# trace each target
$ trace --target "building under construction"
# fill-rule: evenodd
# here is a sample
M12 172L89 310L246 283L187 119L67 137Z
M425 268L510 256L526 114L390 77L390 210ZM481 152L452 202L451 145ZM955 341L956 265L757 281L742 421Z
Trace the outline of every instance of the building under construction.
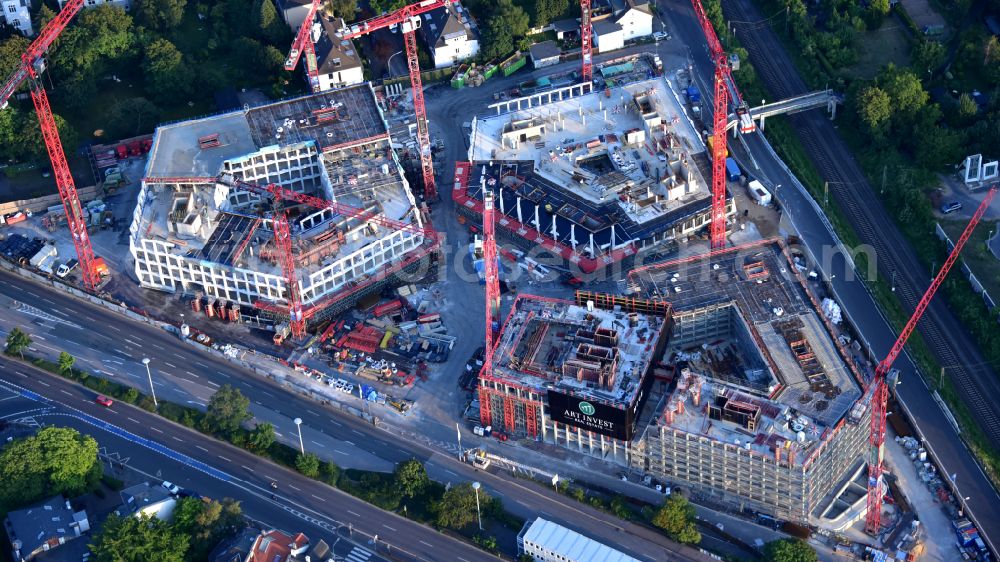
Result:
M647 79L648 73L657 71L645 54L600 67L606 90L593 92L590 83L539 84L533 94L493 104L496 114L472 120L469 161L457 163L454 197L458 211L475 225L481 223L483 191L493 191L499 212L497 234L501 240L529 249L542 247L588 273L618 262L631 264L638 253L654 253L706 228L710 217L711 195L703 175L709 168L704 144L667 81L660 78ZM621 75L639 72L641 80L616 82ZM729 198L727 215L736 214L735 206Z
M629 443L635 434L639 414L648 398L657 356L661 358L672 328L671 306L663 302L618 297L578 291L575 302L523 295L516 299L498 337L491 374L481 374L479 386L480 422L516 436L535 438L602 457L612 457L624 462Z
M779 240L769 240L712 254L645 267L629 274L634 295L672 302L674 331L661 361L670 378L652 389L653 398L643 417L649 421L632 444L631 465L665 481L680 484L716 501L786 519L801 521L830 515L829 507L863 466L868 439L870 410L864 402L859 384L862 379L846 349L805 284L804 268L793 259Z
M135 262L135 275L143 287L198 296L205 295L211 309L231 310L234 305L287 305L287 284L273 230L275 212L284 212L291 226L292 252L302 302L308 317L316 320L351 306L357 299L391 281L402 272L425 267L433 250L433 232L423 228L423 221L394 152L382 112L369 85L362 85L205 118L161 126L156 131L131 228L130 249ZM296 194L310 195L341 206L307 205L295 200L274 201L265 190L240 189L238 181L261 186L276 185ZM344 205L362 211L346 213Z

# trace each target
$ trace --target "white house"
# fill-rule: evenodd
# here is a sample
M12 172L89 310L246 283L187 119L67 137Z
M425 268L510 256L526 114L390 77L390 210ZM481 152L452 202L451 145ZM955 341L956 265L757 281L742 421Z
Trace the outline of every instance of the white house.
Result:
M114 512L122 517L134 516L139 517L155 517L161 520L170 521L177 501L166 489L159 485L151 486L147 481L120 491L120 496L123 502Z
M336 38L335 31L344 27L344 21L339 18L334 19L320 16L322 27L318 39L315 43L318 69L319 91L326 91L331 89L355 85L364 82L363 63L352 41Z
M459 62L476 56L479 51L479 31L474 21L460 3L455 3L424 14L422 18L420 32L430 52L436 69L452 66Z
M599 53L605 53L624 47L624 36L622 27L610 17L593 22L592 29L594 36L594 46Z
M31 4L30 0L0 0L0 5L2 5L4 19L7 25L19 31L26 36L32 36L34 33L29 10Z
M613 4L624 4L623 7L615 11L615 20L622 28L623 40L628 41L634 39L651 35L653 32L653 19L652 8L643 0L626 0L622 3L621 0L613 0Z

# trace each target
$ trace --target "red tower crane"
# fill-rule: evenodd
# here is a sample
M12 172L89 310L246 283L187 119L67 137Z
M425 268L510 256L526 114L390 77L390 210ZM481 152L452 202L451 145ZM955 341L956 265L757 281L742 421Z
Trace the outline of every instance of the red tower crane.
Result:
M485 343L485 349L482 368L480 372L488 376L492 374L492 367L497 334L499 330L499 280L495 234L494 197L492 191L484 190L483 195L483 244L484 276L486 288ZM485 390L480 388L480 419L484 425L490 425L490 394Z
M592 36L591 7L590 0L580 0L581 12L581 43L582 65L582 79L583 83L589 83L593 81L592 68Z
M728 100L732 100L741 119L741 132L750 132L754 130L753 120L749 118L748 109L741 96L732 77L730 62L724 51L712 25L705 12L700 0L691 0L695 13L706 37L711 57L715 66L713 106L713 133L711 145L712 175L712 203L710 231L711 249L722 249L726 243L726 178L725 163L728 153L726 130L728 115Z
M306 16L297 32L284 65L285 71L293 71L304 53L305 57L305 71L312 92L317 92L319 88L318 66L315 51L315 45L311 36L311 32L314 21L322 0L312 0Z
M417 129L417 138L420 154L425 201L429 202L437 200L438 196L435 183L429 132L417 51L415 31L422 26L420 15L449 5L458 0L423 0L385 15L375 17L352 25L338 34L343 39L353 39L377 30L397 25L401 27L404 40L412 92Z
M319 209L330 209L336 213L348 217L375 224L396 231L401 230L422 235L430 244L425 247L426 251L421 256L436 249L440 243L437 232L428 226L421 226L392 219L376 213L293 191L274 184L265 187L236 179L228 174L222 174L216 179L219 183L252 192L264 196L271 196L276 201L292 201ZM293 337L304 334L306 321L320 311L326 303L317 302L307 308L303 305L291 245L290 228L284 212L279 210L274 216L275 241L281 261L282 271L288 288L286 296L290 326ZM393 268L388 268L351 287L347 294L351 294L409 264L411 260L404 260ZM261 309L276 313L286 312L275 305L259 302L254 305Z
M990 189L974 214L946 260L917 305L912 315L887 355L877 366L872 380L869 385L871 404L869 475L867 499L866 530L870 535L877 535L881 528L881 510L883 494L879 480L883 471L883 447L886 429L886 414L889 384L887 380L895 379L895 372L890 368L904 347L937 290L943 282L998 190L997 185Z
M52 167L58 191L64 207L68 225L81 268L84 285L93 291L99 283L99 275L95 268L95 259L80 201L62 146L57 127L46 93L40 80L40 75L44 68L44 54L84 4L84 0L70 0L53 20L46 25L21 57L21 62L4 84L0 94L0 107L5 107L16 89L26 80L30 80L30 90L40 127Z

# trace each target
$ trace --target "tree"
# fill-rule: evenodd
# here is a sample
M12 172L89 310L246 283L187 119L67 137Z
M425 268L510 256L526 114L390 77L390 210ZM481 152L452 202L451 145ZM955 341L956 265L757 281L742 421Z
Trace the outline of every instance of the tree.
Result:
M31 41L23 36L18 35L14 35L0 42L0 76L8 77L21 62L21 55L25 52Z
M135 562L153 560L160 562L184 562L189 546L189 538L184 534L174 531L169 523L153 517L122 517L112 514L105 520L101 529L94 538L94 542L89 547L96 562Z
M944 46L940 42L929 40L920 40L913 48L911 53L913 62L912 66L919 71L928 73L940 67L944 61L946 55Z
M139 22L149 28L161 31L166 31L177 27L182 21L187 0L134 0L132 8Z
M147 46L143 63L144 74L148 91L158 100L164 103L178 103L178 97L190 94L192 73L184 62L182 53L169 41L165 39L159 38L154 40Z
M856 101L859 117L873 135L879 136L884 135L886 127L893 113L891 100L887 92L877 86L869 86L860 90Z
M257 424L251 433L247 445L250 450L260 453L268 450L276 439L275 428L271 423L265 422Z
M929 95L924 89L919 77L911 70L907 68L899 68L890 63L879 75L877 81L880 87L886 92L892 92L891 100L895 114L902 114L910 117L928 103Z
M512 0L499 0L487 21L484 35L485 43L484 55L487 59L491 59L506 55L515 49L516 41L522 38L527 34L529 27L529 17L522 8L514 4Z
M433 505L432 509L436 515L436 524L441 527L445 527L457 530L462 529L477 520L476 494L470 483L464 483L451 488L443 494L440 500ZM490 499L488 495L484 494L486 500Z
M970 120L975 117L978 112L978 106L976 103L968 93L962 93L959 98L958 103L958 112L961 117L967 120Z
M702 539L695 525L695 509L684 497L678 494L673 494L665 502L652 518L652 524L664 530L667 535L674 540L683 544L697 544Z
M340 468L334 463L330 461L324 461L320 463L319 472L319 478L328 484L332 485L336 485L340 474Z
M61 76L68 78L89 75L98 75L103 73L103 67L114 68L115 63L131 52L135 44L132 29L132 18L122 7L111 4L102 4L83 11L72 25L66 28L59 39L59 49L54 49L52 55L53 67L59 71Z
M237 389L228 384L223 386L213 394L209 402L204 420L208 430L225 434L231 434L239 428L242 423L252 418L249 409L250 400Z
M785 538L767 543L764 548L764 555L765 559L771 562L816 562L818 558L817 554L813 548L801 539L795 538Z
M66 375L72 372L72 369L75 362L75 358L67 352L64 351L60 353L58 360L58 370L61 374Z
M32 342L30 336L18 327L14 327L7 336L5 352L9 355L19 354L23 360L23 350L29 347Z
M240 503L230 498L223 499L221 502L211 501L206 502L195 498L184 498L179 500L173 514L172 527L175 532L188 536L190 545L187 558L197 560L207 559L208 552L223 538L244 525Z
M369 4L374 11L378 14L389 12L392 12L401 8L407 4L406 0L370 0Z
M94 439L69 428L46 427L33 436L11 442L0 453L0 509L18 507L55 494L62 494L72 497L85 492L97 484L103 472L103 466L97 458L98 446Z
M295 464L296 469L302 474L311 478L316 478L320 472L320 460L314 453L307 453L305 454L299 454L296 459Z
M290 36L291 31L287 24L279 17L273 0L258 0L254 13L257 17L258 36L267 41L273 44L284 44Z
M426 489L430 482L428 475L424 466L421 462L416 459L409 459L398 464L395 469L394 474L395 483L402 496L408 498L412 498L421 495Z
M335 17L342 18L346 21L353 21L358 11L358 3L353 0L325 0L323 7L324 13L329 17Z
M136 98L116 99L108 110L107 119L106 134L111 138L126 138L151 131L159 121L161 113L159 108L145 97L134 97Z
M868 7L865 11L865 19L867 20L869 29L877 29L881 24L884 19L890 12L890 4L889 0L869 0Z

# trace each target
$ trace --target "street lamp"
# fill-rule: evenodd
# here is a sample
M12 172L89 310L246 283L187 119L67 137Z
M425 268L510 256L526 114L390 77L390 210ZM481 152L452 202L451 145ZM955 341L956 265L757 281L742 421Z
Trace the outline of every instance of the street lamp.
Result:
M480 482L476 481L472 483L472 486L475 491L476 497L477 513L477 517L480 531L484 530L483 529L481 518L480 504L479 497L479 490L481 486Z
M305 454L303 441L301 429L301 425L303 421L301 418L296 418L293 420L298 430L298 435L300 443L300 448L301 454Z
M151 394L154 404L154 408L158 408L157 400L155 395L155 391L151 375L150 366L149 368L150 358L143 358L142 361L147 371L147 375L150 387Z
M391 67L391 62L393 58L394 57L403 53L403 51L401 50L391 55L390 56L387 61L387 67L388 73L391 79L394 75Z

